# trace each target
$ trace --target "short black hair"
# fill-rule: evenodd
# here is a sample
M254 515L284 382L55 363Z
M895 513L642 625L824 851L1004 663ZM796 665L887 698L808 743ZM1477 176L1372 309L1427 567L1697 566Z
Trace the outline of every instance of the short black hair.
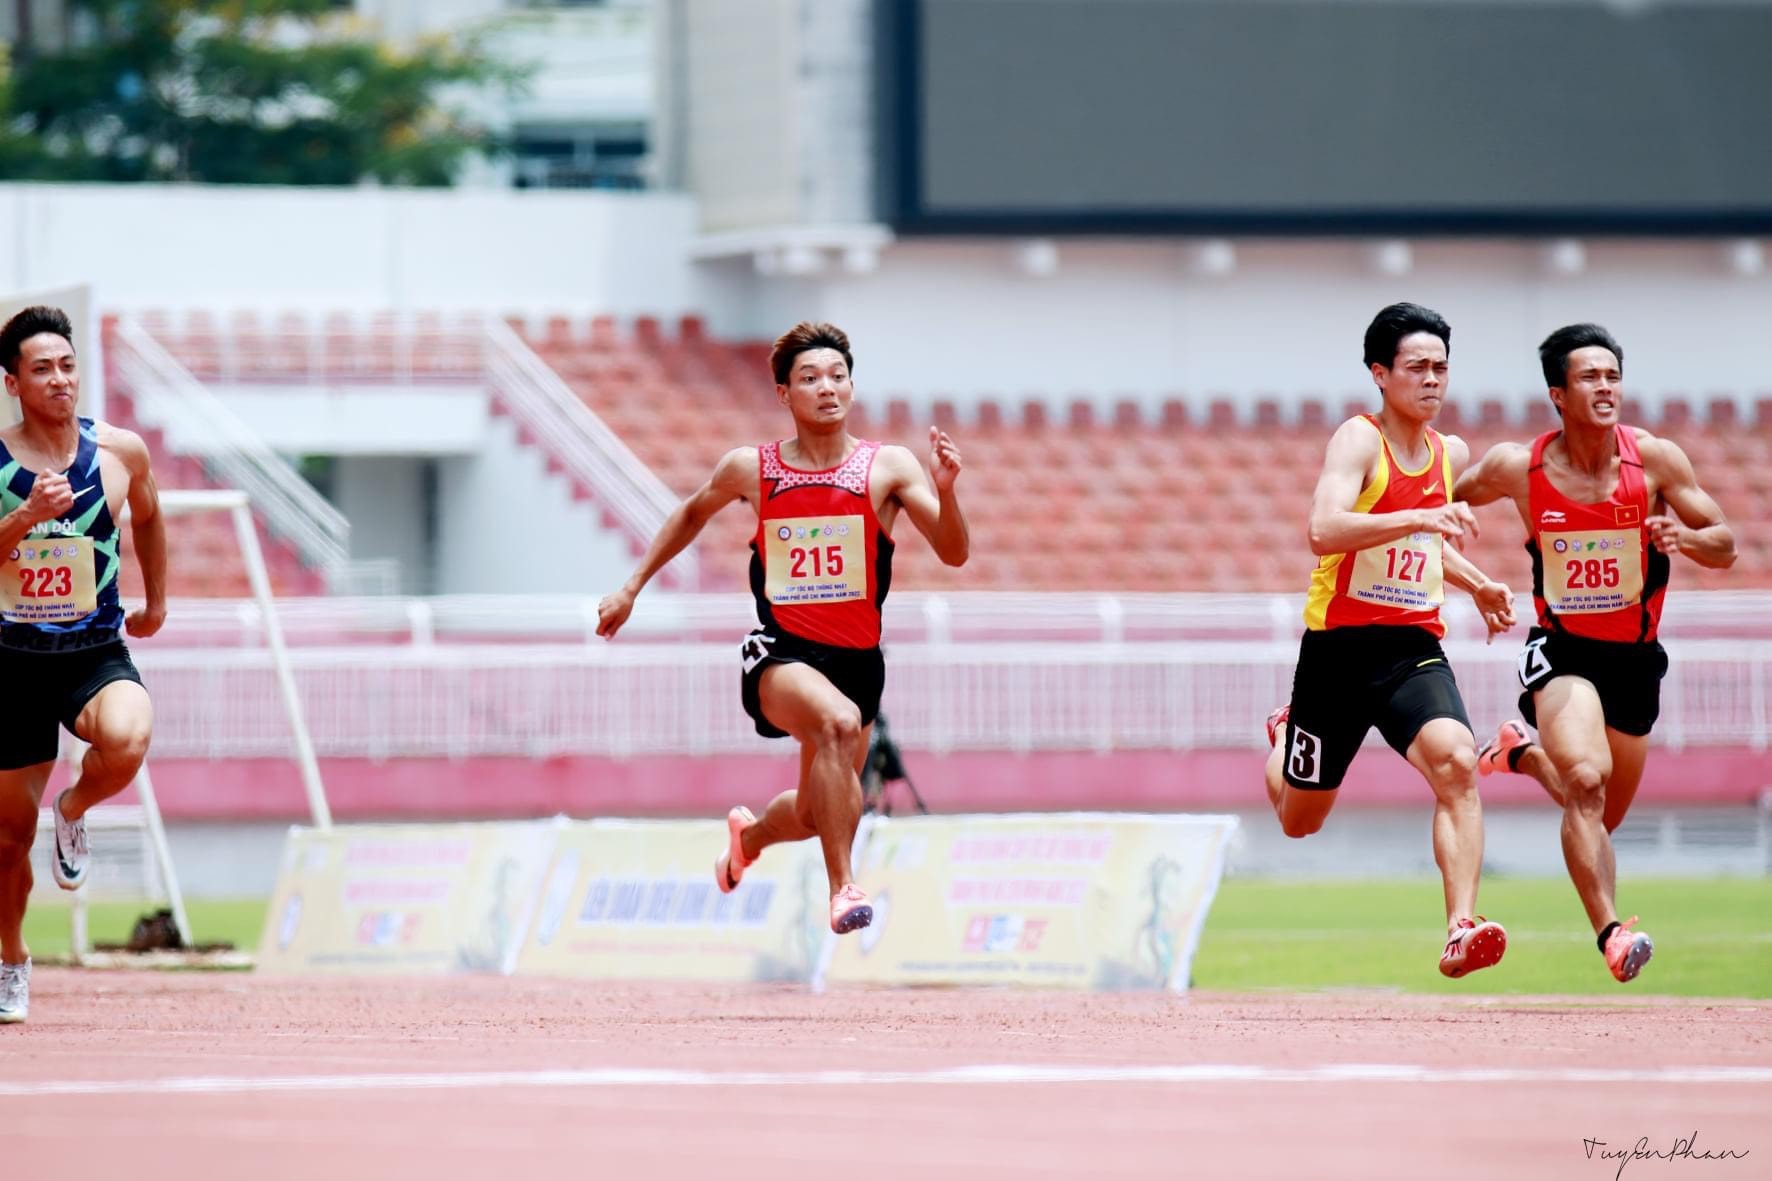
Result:
M1390 305L1379 311L1366 331L1364 339L1364 363L1368 368L1375 363L1389 368L1394 364L1398 347L1403 339L1413 334L1425 332L1439 337L1450 355L1450 326L1439 313L1418 304L1403 302Z
M16 376L22 344L27 340L42 333L53 333L61 336L73 346L73 329L70 319L62 309L45 306L30 306L15 314L0 330L0 365L6 372Z
M1623 349L1604 327L1592 323L1579 323L1558 328L1538 346L1542 371L1547 387L1563 388L1566 382L1568 357L1573 352L1586 347L1603 347L1611 351L1622 369L1624 358Z
M774 344L771 355L771 367L777 385L787 385L795 359L803 352L815 349L831 349L841 354L848 370L853 373L854 366L849 338L844 331L829 323L802 321L778 338Z

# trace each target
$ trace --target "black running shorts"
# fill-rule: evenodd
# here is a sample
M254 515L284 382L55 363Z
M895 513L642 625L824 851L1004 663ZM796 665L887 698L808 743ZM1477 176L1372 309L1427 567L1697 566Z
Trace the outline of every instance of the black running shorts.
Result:
M801 663L816 669L859 709L863 726L872 724L877 717L884 683L884 663L881 648L852 649L819 644L777 629L773 634L760 629L751 632L741 645L741 697L745 713L753 720L758 734L769 739L789 736L765 717L760 702L760 685L763 672L771 664Z
M1337 789L1370 728L1376 725L1387 743L1403 755L1426 722L1443 717L1471 726L1454 677L1438 640L1427 630L1414 626L1366 625L1307 631L1301 641L1285 741L1284 779L1293 787L1306 790Z
M118 638L94 646L64 652L35 652L0 646L0 684L9 687L4 700L5 720L0 726L0 770L13 770L55 761L58 754L57 724L72 732L81 710L106 686L120 679L143 683L124 643Z
M1523 691L1518 704L1527 723L1538 726L1534 694L1558 676L1576 676L1590 681L1599 695L1607 726L1629 736L1648 735L1660 713L1660 684L1668 669L1668 657L1660 642L1639 643L1597 640L1533 627L1517 664Z

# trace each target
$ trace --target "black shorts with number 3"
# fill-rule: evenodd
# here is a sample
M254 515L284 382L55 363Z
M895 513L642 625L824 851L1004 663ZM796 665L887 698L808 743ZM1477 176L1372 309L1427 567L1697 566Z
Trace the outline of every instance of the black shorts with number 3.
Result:
M1629 736L1647 736L1660 713L1660 684L1668 668L1668 657L1660 642L1639 643L1597 640L1533 627L1518 662L1518 674L1523 689L1518 705L1525 720L1535 728L1538 724L1534 694L1558 676L1576 676L1590 681L1599 696L1606 726Z
M1421 627L1368 625L1307 631L1301 642L1284 745L1283 775L1288 785L1305 790L1337 789L1370 729L1376 725L1387 744L1404 755L1424 724L1436 718L1453 718L1469 729L1469 719L1451 669L1437 638Z

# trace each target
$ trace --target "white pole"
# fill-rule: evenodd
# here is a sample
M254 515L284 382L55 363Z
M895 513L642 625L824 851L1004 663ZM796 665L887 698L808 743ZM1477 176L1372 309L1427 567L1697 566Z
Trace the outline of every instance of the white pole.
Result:
M194 949L194 942L168 844L159 806L145 759L137 771L134 781L148 826L150 838L161 869L161 880L165 887L177 930L186 949Z
M268 576L245 494L239 494L239 500L230 508L240 548L245 557L248 577L263 619L274 668L293 730L297 759L315 828L326 830L333 825L315 754L290 666L279 621L273 603Z
M72 961L77 965L84 964L86 955L90 950L87 907L85 899L85 885L73 892L70 920L70 948Z

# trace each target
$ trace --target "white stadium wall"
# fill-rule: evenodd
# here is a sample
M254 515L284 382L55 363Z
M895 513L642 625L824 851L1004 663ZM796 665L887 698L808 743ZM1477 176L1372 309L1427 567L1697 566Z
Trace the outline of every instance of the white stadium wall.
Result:
M1772 373L1750 362L1772 321L1772 275L1738 265L1737 251L1753 262L1755 245L1703 240L1586 243L1580 272L1565 274L1569 247L1511 241L1427 241L1404 245L1410 273L1386 275L1385 247L1371 242L1319 240L1236 242L1229 274L1201 274L1200 245L1173 240L1058 240L1053 273L1027 274L1027 244L1008 240L921 239L888 246L874 272L763 280L738 261L713 265L720 298L708 309L717 332L768 337L799 316L820 316L841 324L854 338L859 394L950 399L964 410L980 398L1064 400L1132 398L1151 406L1175 396L1202 407L1211 399L1295 401L1301 397L1367 397L1373 390L1360 362L1362 333L1375 310L1402 298L1436 307L1453 324L1453 395L1509 401L1542 396L1535 346L1552 328L1591 319L1609 326L1627 351L1627 388L1643 398L1735 396L1749 409L1753 398L1772 396Z
M0 290L29 290L88 281L106 311L155 309L376 310L436 309L523 313L684 314L696 305L686 246L693 228L691 200L679 195L466 190L298 189L272 187L51 185L4 184L0 194Z
M1010 239L926 238L898 241L859 261L815 250L804 275L766 275L750 253L697 263L696 209L686 195L0 185L0 289L32 290L89 281L103 310L472 310L530 315L703 316L717 336L768 339L800 317L831 318L853 334L862 396L949 399L965 409L980 398L1187 401L1369 397L1358 354L1362 329L1379 305L1408 298L1439 308L1454 324L1453 396L1518 400L1541 395L1534 346L1550 328L1592 318L1612 328L1627 349L1627 386L1642 398L1736 396L1746 403L1772 393L1772 378L1751 362L1772 318L1772 283L1761 243L1720 239L1539 242L1504 240L1236 240L1215 251L1181 239L1061 239L1043 246Z

